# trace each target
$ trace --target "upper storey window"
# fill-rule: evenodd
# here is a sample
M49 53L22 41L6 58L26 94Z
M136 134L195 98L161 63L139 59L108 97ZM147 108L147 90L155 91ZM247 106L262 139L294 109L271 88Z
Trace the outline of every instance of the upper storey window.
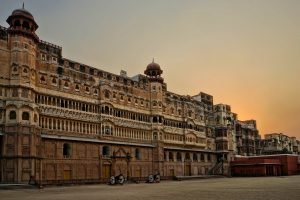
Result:
M17 88L13 88L12 91L12 97L18 97L18 89Z
M156 107L157 106L157 102L154 101L153 103L153 107Z
M28 71L25 67L23 70L24 75L25 74L29 73L28 72Z
M63 154L64 158L70 158L71 156L71 151L72 153L71 149L71 145L68 143L64 143L63 146Z
M94 95L98 95L98 90L96 88L94 91Z
M45 62L46 58L45 54L41 54L41 58L43 62L44 60Z
M29 118L30 116L28 112L23 112L22 115L22 120L29 120Z
M124 99L124 95L122 94L120 94L120 100L123 101Z
M135 156L136 160L140 160L141 158L141 153L139 148L136 148L135 151Z
M9 119L12 120L16 119L16 111L10 111L9 115Z
M57 83L57 82L56 78L53 78L52 80L52 84L56 85Z
M81 72L85 72L85 67L81 65L80 66L80 70Z
M18 27L22 25L21 24L19 20L17 20L14 22L14 26Z
M79 91L80 89L79 85L77 84L76 83L75 90L75 91Z
M85 89L86 93L89 93L90 91L89 87L87 85Z
M69 84L68 81L65 81L64 86L65 88L69 88Z
M89 71L91 75L94 75L94 69L90 68L90 71Z
M46 81L44 76L41 76L40 81L40 83L46 84Z
M110 150L109 146L103 146L102 149L102 154L105 158L106 157L110 156Z
M191 117L192 117L192 111L188 111L188 116Z
M22 89L21 97L22 96L24 98L28 98L28 89Z
M109 91L107 90L105 90L104 93L105 98L108 98L109 100L110 96Z

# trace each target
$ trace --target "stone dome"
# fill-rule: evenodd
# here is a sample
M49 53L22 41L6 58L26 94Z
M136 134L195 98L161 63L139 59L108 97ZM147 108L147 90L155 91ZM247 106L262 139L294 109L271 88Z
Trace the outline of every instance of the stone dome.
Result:
M12 23L13 23L15 19L24 19L31 22L32 23L33 23L36 28L35 29L39 28L38 27L37 23L35 21L33 15L27 10L23 8L25 7L18 9L17 9L13 11L11 15L6 19L8 20L6 20L8 24L12 25Z
M159 76L161 75L163 71L161 70L160 65L154 62L154 59L149 65L148 63L146 70L144 72L146 75L151 76Z
M151 61L151 63L147 65L146 71L149 70L161 70L160 65L158 64L153 61L152 63Z
M32 14L28 11L25 9L17 9L13 11L11 15L12 16L21 16L29 18L32 20L34 20L34 18Z

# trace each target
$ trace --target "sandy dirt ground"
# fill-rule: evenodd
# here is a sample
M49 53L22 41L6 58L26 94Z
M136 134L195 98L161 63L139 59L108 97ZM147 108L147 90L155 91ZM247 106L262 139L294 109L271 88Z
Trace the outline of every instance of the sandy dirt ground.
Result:
M222 178L180 181L162 181L161 183L149 184L145 183L133 184L133 183L115 186L111 186L103 184L99 185L89 185L73 186L47 187L43 189L26 189L4 190L0 190L0 200L52 200L98 200L102 199L109 200L163 200L167 199L178 200L182 199L187 200L246 200L300 200L300 176L291 176L289 177L272 177L250 178Z

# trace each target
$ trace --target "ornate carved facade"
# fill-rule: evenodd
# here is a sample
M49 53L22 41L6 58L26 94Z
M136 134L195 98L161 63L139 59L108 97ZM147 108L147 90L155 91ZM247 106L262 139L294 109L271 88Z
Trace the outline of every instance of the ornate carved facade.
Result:
M221 104L214 105L212 96L202 92L194 96L176 94L167 90L167 85L162 77L163 72L158 64L153 61L146 68L144 75L140 74L130 78L123 70L119 75L110 73L63 57L61 47L41 40L35 33L38 27L31 13L24 9L14 10L7 20L8 28L0 27L0 156L0 182L28 183L32 179L39 184L97 182L105 182L112 175L122 174L129 179L144 178L151 174L158 173L163 177L203 175L220 173L220 165L222 161L222 173L226 174L228 170L228 161L238 150L237 140L239 140L236 129L237 115L230 110L230 106ZM255 126L254 132L258 134Z

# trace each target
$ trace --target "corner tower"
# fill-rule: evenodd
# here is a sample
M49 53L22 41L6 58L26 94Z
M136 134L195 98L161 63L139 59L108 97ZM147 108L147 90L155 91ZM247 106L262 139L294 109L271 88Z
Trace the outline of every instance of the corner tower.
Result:
M1 65L0 85L0 89L4 91L0 97L2 104L0 105L2 113L0 124L2 129L1 144L1 165L0 176L2 182L13 183L28 183L29 180L38 180L40 172L40 159L39 150L40 140L39 117L38 107L35 102L35 88L36 70L38 50L39 39L35 32L38 26L34 19L33 15L29 11L25 10L23 4L23 8L14 10L10 16L6 20L10 27L6 29L7 37L5 43L1 40L0 57Z
M14 10L7 20L6 20L9 25L8 32L9 37L8 40L8 46L10 50L11 54L10 65L11 63L11 77L14 81L15 74L26 75L26 73L31 74L35 71L36 65L37 50L39 39L35 32L37 30L38 26L34 19L33 15L28 11L24 9L24 3L23 8Z
M163 83L164 81L161 75L163 72L161 69L159 64L155 63L153 58L152 63L148 64L146 69L144 72L148 79L150 83L150 87L149 92L150 90L150 109L152 116L152 121L155 125L155 123L162 124L163 122L162 114L163 102Z
M163 145L163 115L162 110L163 112L163 98L164 88L163 90L164 81L161 75L163 72L161 69L159 64L155 63L153 58L152 63L148 64L146 69L144 72L148 79L150 84L149 92L150 100L150 108L152 127L151 126L155 147L153 151L154 171L156 173L162 173L163 171L164 152ZM165 174L160 174L163 175Z

